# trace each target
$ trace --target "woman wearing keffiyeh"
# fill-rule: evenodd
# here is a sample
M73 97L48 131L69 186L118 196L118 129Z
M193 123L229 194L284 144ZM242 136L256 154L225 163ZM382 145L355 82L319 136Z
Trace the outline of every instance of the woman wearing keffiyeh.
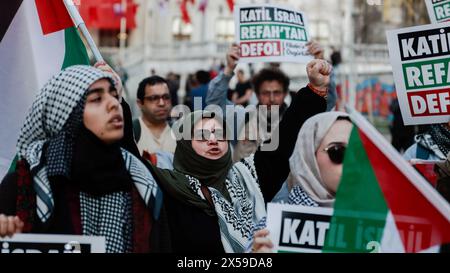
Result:
M93 68L83 67L70 68L52 79L38 97L25 123L18 144L19 155L22 161L28 163L33 182L21 174L23 164L18 164L18 171L5 179L0 187L0 214L19 216L25 224L25 232L61 233L106 236L107 252L127 252L135 250L137 230L136 219L143 218L136 214L136 200L134 192L138 192L140 200L157 216L162 201L156 179L164 193L164 209L167 213L170 234L171 246L175 252L206 253L243 252L251 237L254 225L265 215L265 201L271 200L287 177L289 170L289 158L295 145L296 136L305 120L314 115L326 110L326 95L331 66L324 61L314 60L308 66L309 85L298 92L279 126L280 136L278 148L274 151L258 151L255 155L233 165L226 135L226 127L219 118L194 113L186 119L191 126L185 131L193 140L181 139L177 144L174 161L175 172L159 168L163 162L158 161L156 166L151 168L152 176L142 163L117 144L122 135L123 123L119 101L120 97L108 81L108 76Z
M140 221L144 219L152 220L150 215L157 217L162 200L160 191L143 163L124 148L124 130L125 124L120 91L116 89L113 76L98 69L87 66L73 66L62 71L51 79L42 89L35 100L27 116L19 137L17 148L19 159L16 170L5 177L0 187L0 213L5 220L5 215L18 215L7 220L6 228L0 225L0 236L9 235L15 232L25 232L55 234L70 234L94 236L104 236L106 240L106 252L113 253L149 251L149 238L144 242L137 242L138 235L150 233Z

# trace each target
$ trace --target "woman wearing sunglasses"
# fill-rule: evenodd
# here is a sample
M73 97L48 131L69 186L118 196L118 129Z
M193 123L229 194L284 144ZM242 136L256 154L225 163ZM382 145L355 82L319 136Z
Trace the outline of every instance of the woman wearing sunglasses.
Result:
M348 114L341 112L327 112L315 116L306 121L298 135L296 146L292 155L289 161L291 172L288 179L288 183L290 191L288 203L294 205L298 205L316 207L333 207L335 201L335 197L342 173L343 167L343 161L345 152L353 125L350 120ZM255 233L252 251L258 253L270 252L273 246L268 237L268 231L264 229ZM265 228L265 219L263 219L256 229Z
M272 199L289 174L289 158L295 146L296 138L301 127L308 118L326 110L326 97L331 67L326 61L314 60L307 67L310 85L297 93L279 125L279 145L275 151L258 151L253 155L237 163L233 164L226 126L220 118L208 112L193 112L174 126L174 131L179 134L173 162L174 171L152 167L152 173L164 192L164 206L167 211L167 217L173 251L177 253L239 253L245 251L252 238L254 227L266 215L265 203ZM157 166L167 164L158 158Z

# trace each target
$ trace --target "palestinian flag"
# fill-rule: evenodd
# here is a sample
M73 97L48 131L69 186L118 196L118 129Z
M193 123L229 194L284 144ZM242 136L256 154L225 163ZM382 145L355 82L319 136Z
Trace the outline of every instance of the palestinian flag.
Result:
M410 166L376 130L368 121L354 110L350 116L355 125L351 135L345 157L342 180L336 195L336 202L323 249L324 252L430 252L439 251L439 246L450 242L450 205L432 187L427 181Z
M5 174L15 153L15 147L18 135L26 113L40 88L45 84L48 79L63 68L77 64L89 64L88 56L83 43L66 9L62 0L9 0L0 2L0 75L1 89L0 112L0 122L2 129L0 133L0 178Z

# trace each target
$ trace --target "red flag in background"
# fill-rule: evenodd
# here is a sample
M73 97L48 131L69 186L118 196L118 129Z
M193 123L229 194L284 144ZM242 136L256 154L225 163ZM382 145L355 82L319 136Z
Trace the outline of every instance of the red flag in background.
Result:
M234 10L234 0L227 0L227 3L230 11L233 12Z
M199 6L198 9L203 13L205 13L207 7L208 1L209 0L200 0Z
M127 0L127 7L126 11L122 5L122 0L84 0L79 7L80 14L86 23L87 27L92 28L106 30L119 30L122 16L126 16L127 22L126 27L128 30L136 28L136 14L139 6L132 0Z
M74 26L74 24L62 0L35 0L40 22L44 35L52 33Z
M195 0L182 0L181 4L180 5L181 17L182 15L182 21L187 24L189 24L191 23L191 19L189 13L187 9L187 5L189 1L191 3L194 4L195 2Z

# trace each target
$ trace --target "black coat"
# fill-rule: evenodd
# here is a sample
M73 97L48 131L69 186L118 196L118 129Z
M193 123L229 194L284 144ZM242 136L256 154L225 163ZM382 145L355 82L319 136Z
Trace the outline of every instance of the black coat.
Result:
M290 173L289 160L292 154L296 144L297 137L301 127L306 120L315 115L326 111L326 100L314 93L308 88L303 88L294 97L290 107L285 112L279 126L280 132L280 137L278 149L272 152L257 151L254 158L255 166L261 190L264 198L266 202L270 202L279 190ZM217 216L209 216L203 210L185 204L164 192L164 203L167 214L172 248L175 253L214 254L219 254L224 252Z

